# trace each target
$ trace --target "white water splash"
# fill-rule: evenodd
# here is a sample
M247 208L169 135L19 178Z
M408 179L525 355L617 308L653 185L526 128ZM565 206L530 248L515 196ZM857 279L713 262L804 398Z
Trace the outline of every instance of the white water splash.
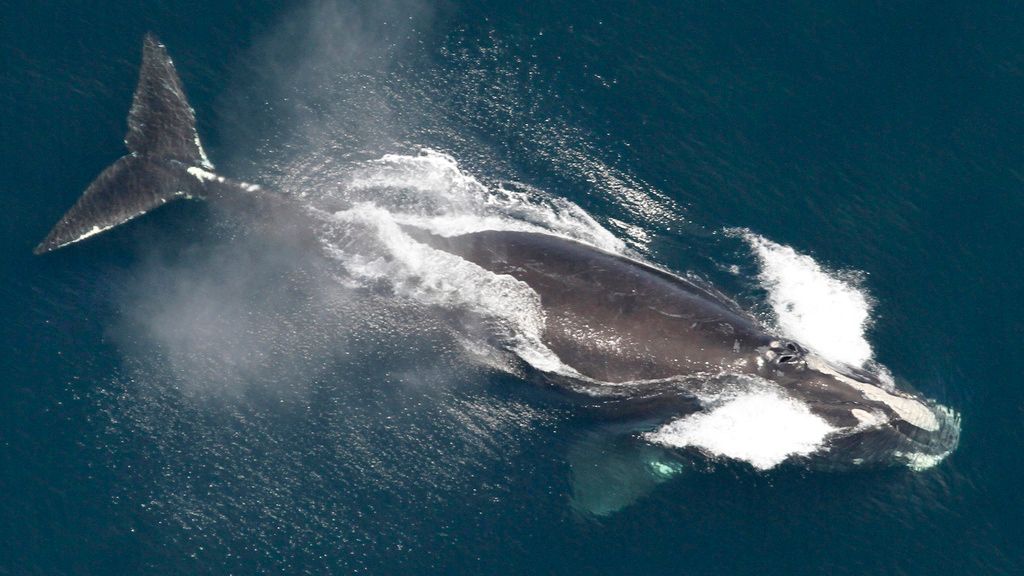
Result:
M823 449L827 436L837 430L820 417L812 413L805 404L789 397L769 383L744 377L742 382L731 391L718 397L700 398L709 406L707 410L672 421L644 436L649 441L672 447L694 447L712 456L723 457L744 461L761 470L772 468L793 456L806 456Z
M360 166L349 175L346 192L355 198L364 198L388 210L396 222L415 226L446 237L487 230L510 230L548 233L586 243L610 252L620 253L625 250L625 243L602 226L582 208L567 200L521 184L487 186L471 175L464 172L450 155L425 148L419 155L389 154Z
M791 247L779 244L746 230L739 230L739 234L751 247L760 264L759 280L768 292L778 329L787 336L793 338L828 360L861 368L873 358L873 351L865 336L871 324L872 301L867 294L850 275L845 276L825 269L811 257L797 252Z

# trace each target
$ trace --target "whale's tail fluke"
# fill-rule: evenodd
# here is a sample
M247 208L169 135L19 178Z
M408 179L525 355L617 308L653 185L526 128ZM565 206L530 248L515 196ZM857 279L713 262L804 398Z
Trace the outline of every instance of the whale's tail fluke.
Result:
M217 176L202 147L195 126L195 115L186 98L180 79L164 46L150 33L144 39L142 61L139 80L128 117L128 131L125 140L129 153L110 165L91 183L77 202L61 219L34 250L37 255L48 252L92 236L128 221L168 202L180 198L203 198L210 194L231 189L253 191L256 187Z

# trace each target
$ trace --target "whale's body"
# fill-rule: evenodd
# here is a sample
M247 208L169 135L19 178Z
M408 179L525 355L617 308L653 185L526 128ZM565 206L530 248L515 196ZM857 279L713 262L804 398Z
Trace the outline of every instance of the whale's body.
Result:
M545 317L544 344L579 376L574 385L599 391L614 387L620 397L653 381L665 383L657 401L647 394L640 403L616 403L622 413L669 405L677 418L702 408L701 392L708 382L733 374L758 382L768 382L787 397L799 402L836 432L820 453L833 456L841 450L848 462L881 462L895 454L945 455L955 446L958 430L931 401L900 391L859 369L831 364L798 343L776 335L713 288L621 255L553 235L527 232L488 231L445 237L410 228L407 232L423 243L458 256L495 274L511 276L529 286L539 297ZM221 198L239 195L263 195L276 202L285 202L258 187L218 176L203 150L195 129L195 118L165 48L152 36L145 37L142 69L130 114L127 141L129 153L104 170L38 246L35 253L43 253L88 238L178 198Z
M755 320L739 310L723 296L687 280L629 258L550 234L510 231L485 231L447 238L419 235L428 244L459 256L497 274L507 274L529 285L539 295L546 316L545 343L564 362L594 380L613 383L658 379L743 367L756 349L769 346L773 338L764 332Z
M714 289L630 258L550 234L513 231L485 231L449 237L413 232L414 236L434 247L459 256L497 274L505 274L524 282L539 295L545 315L544 343L566 364L587 378L603 383L624 384L658 380L716 376L725 373L748 375L774 381L836 427L853 427L882 416L897 426L932 431L941 427L938 419L928 407L911 396L888 391L878 378L863 370L831 364L793 340L779 337Z

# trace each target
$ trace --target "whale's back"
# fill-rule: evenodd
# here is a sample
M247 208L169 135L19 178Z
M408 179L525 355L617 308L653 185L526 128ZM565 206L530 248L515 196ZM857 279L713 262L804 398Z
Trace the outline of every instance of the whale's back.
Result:
M731 301L710 289L632 259L553 235L510 231L484 231L447 238L416 232L417 237L430 245L462 257L496 274L508 274L529 285L540 297L546 317L545 343L567 364L588 377L607 382L658 379L733 368L752 357L755 348L764 345L771 339L753 318L739 310Z

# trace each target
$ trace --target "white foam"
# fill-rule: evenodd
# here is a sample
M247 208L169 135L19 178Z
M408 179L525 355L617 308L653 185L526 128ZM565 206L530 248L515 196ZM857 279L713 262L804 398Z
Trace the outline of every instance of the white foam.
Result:
M952 453L951 450L938 454L930 454L918 452L907 453L897 452L894 455L898 458L902 459L908 468L917 472L925 471L936 466Z
M777 328L787 336L800 342L828 360L854 366L864 366L873 356L872 348L865 336L871 322L872 301L851 275L843 275L828 271L811 257L797 252L791 247L779 244L746 230L738 230L741 237L749 244L760 264L759 279L769 295L769 302L774 312Z
M352 199L369 201L376 205L387 208L397 222L416 226L442 236L451 236L487 230L510 230L550 233L585 243L616 253L624 251L625 244L576 204L524 185L518 185L514 188L500 184L488 187L473 176L462 171L454 158L444 153L425 148L419 155L388 154L358 167L349 175L345 191Z
M772 468L792 456L811 454L821 449L827 436L836 430L821 418L811 413L805 405L772 390L763 390L734 397L707 412L700 412L671 422L644 436L650 441L673 447L696 447L711 455L746 461L759 470Z
M341 242L329 234L323 237L328 253L337 258L351 275L364 282L385 281L400 295L428 305L471 311L487 319L489 330L498 332L507 348L538 370L583 378L543 344L545 316L538 296L529 286L510 276L494 274L464 259L417 242L403 230L402 225L411 225L445 237L486 230L515 230L545 232L592 244L609 251L623 251L624 244L576 205L532 189L512 190L502 186L488 187L460 169L452 157L428 149L416 156L390 154L359 165L348 174L343 192L352 206L325 216L327 221L346 231ZM354 235L373 244L354 251L348 243Z
M370 205L362 204L349 210L337 213L334 217L339 221L368 225L376 230L379 239L387 249L389 257L366 258L345 254L344 264L351 273L366 280L387 279L399 294L422 303L473 310L507 327L508 345L513 351L536 368L548 372L575 374L574 370L564 364L542 342L545 318L538 296L529 286L510 276L494 274L462 258L417 242L405 233L386 210Z

